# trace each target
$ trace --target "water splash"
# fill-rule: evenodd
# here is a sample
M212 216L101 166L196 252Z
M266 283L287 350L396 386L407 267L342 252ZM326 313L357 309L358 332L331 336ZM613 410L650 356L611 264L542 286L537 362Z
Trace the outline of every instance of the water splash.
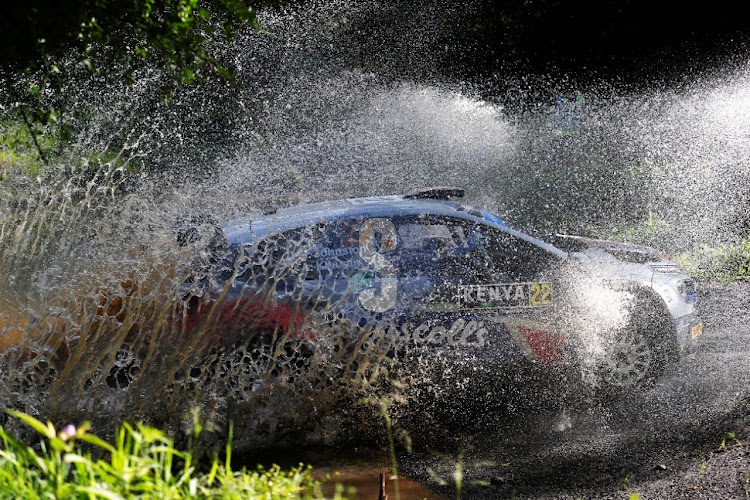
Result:
M196 249L176 244L175 221L206 213L218 219L248 217L279 206L331 198L406 192L426 185L453 184L467 188L470 202L542 231L582 232L604 236L622 234L678 252L702 242L731 239L745 225L750 81L745 67L727 69L722 77L705 77L681 88L629 95L599 88L582 89L583 103L562 109L552 94L517 114L459 83L446 81L434 60L442 61L443 17L459 14L453 9L435 17L428 6L391 31L371 27L371 19L393 12L378 1L351 7L334 2L322 2L262 18L267 33L249 32L219 48L221 56L237 61L242 92L210 82L179 90L168 104L159 100L160 72L145 67L130 88L82 75L65 91L81 105L68 117L80 133L57 162L35 178L13 171L3 180L0 195L0 331L7 342L23 340L24 347L4 354L0 398L9 405L62 422L92 419L105 426L111 417L146 420L174 431L189 429L191 405L201 407L204 418L220 425L242 421L239 446L254 447L282 440L335 440L358 411L326 402L355 397L342 389L354 376L369 377L389 346L327 360L311 357L321 376L305 385L257 383L274 370L267 364L250 373L233 361L259 362L250 351L211 351L205 329L182 330L181 286L192 272ZM376 33L386 48L368 56L368 33ZM666 229L626 233L646 221L661 221ZM583 344L599 353L596 342ZM398 47L394 58L383 55Z

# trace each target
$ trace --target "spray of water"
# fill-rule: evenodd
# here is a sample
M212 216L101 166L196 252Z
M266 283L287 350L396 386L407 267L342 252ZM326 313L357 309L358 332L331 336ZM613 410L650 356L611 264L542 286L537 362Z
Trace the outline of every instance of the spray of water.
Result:
M324 199L405 192L427 185L452 184L466 187L469 201L529 228L610 236L623 233L673 251L684 251L704 242L728 241L746 220L748 98L750 89L746 68L731 68L720 78L706 77L682 88L635 95L583 88L581 101L570 88L518 114L440 77L441 42L450 38L442 19L459 13L424 9L390 29L372 20L395 15L389 7L374 1L354 7L328 1L262 17L266 32L249 32L219 47L220 56L236 61L242 92L210 82L178 90L169 103L159 100L160 72L145 67L131 88L81 75L64 92L77 105L68 117L79 133L54 164L34 177L9 169L0 189L0 347L3 351L0 402L59 422L91 419L105 427L110 418L146 420L178 433L192 426L191 407L201 407L203 418L223 428L234 419L238 447L251 448L285 441L330 441L340 438L359 410L351 404L377 373L392 345L383 332L360 332L351 324L326 325L328 339L358 338L354 350L335 340L303 356L281 338L266 346L216 341L218 313L188 327L189 304L183 291L206 247L179 244L175 231L184 220L249 218L271 208ZM597 329L579 334L584 359L594 359L603 349L601 332L621 320L620 299L590 289L582 299ZM307 378L286 377L295 365L313 374ZM303 327L316 331L315 319ZM369 50L380 43L388 50Z

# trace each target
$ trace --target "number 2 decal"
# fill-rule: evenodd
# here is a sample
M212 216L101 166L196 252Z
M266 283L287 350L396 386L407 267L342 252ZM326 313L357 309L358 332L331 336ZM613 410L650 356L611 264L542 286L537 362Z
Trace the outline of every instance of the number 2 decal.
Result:
M375 271L380 275L380 293L375 289L367 289L360 292L358 296L359 303L366 309L375 312L385 312L396 305L398 276L396 267L385 258L384 254L396 249L398 242L396 228L391 220L384 218L372 218L364 221L360 227L359 242L359 256Z
M531 296L530 301L532 306L536 306L549 305L551 302L550 296L551 294L551 283L535 283L531 285Z

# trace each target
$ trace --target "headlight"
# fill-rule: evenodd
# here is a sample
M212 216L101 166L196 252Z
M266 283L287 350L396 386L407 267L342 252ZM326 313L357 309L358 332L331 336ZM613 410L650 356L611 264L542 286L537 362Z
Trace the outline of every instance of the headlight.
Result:
M681 297L687 302L691 303L697 301L697 289L695 281L692 279L685 279L680 281L678 285L678 291Z

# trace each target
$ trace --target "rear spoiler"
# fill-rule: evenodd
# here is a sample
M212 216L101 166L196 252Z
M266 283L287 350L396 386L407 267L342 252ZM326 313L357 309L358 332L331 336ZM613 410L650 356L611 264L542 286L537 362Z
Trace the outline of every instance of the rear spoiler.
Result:
M423 199L448 200L452 198L463 198L465 193L464 189L455 187L445 186L439 186L435 187L432 187L421 189L409 194L403 195L403 199Z

